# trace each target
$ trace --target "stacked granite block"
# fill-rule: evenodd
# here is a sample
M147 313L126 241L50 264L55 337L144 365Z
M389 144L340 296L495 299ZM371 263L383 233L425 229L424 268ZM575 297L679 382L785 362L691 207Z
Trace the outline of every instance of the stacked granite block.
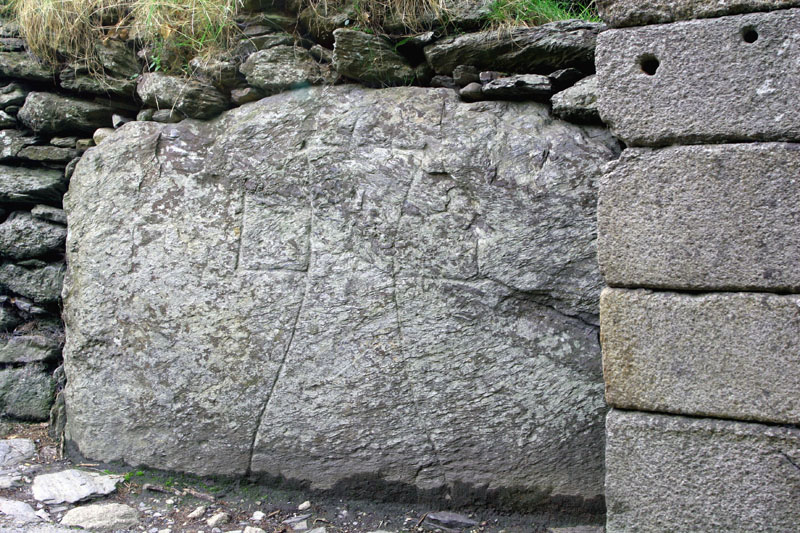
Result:
M606 490L609 531L797 531L800 523L800 144L800 95L800 10L795 2L688 0L646 3L633 0L606 0L598 4L611 29L599 36L597 54L600 115L628 147L601 180L598 212L600 265L608 286L601 298L601 333L607 401L613 408L607 420Z

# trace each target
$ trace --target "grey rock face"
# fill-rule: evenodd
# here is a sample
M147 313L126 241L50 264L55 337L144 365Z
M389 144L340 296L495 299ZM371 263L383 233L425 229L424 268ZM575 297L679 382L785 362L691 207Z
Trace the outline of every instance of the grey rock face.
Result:
M394 46L381 36L369 34L359 31L341 28L333 32L335 41L332 61L333 67L338 73L348 78L373 86L388 86L407 85L415 80L415 69L396 51Z
M797 292L800 288L800 274L797 265L800 260L800 184L797 179L800 168L800 148L794 144L770 143L748 143L744 144L671 147L657 150L629 148L602 180L598 212L599 236L598 255L601 268L608 285L617 286L704 290L772 290Z
M8 516L13 519L15 523L22 525L29 523L42 521L36 514L33 508L28 504L24 502L2 498L0 498L0 512Z
M554 95L551 99L553 114L565 120L577 123L596 124L601 122L597 104L598 89L596 76L592 75L581 80L571 87Z
M39 334L41 335L24 335L12 336L6 339L0 339L0 362L5 363L25 363L30 362L55 360L60 356L62 341L56 338Z
M135 91L136 85L136 81L129 78L116 78L112 76L106 76L100 77L90 74L86 69L76 66L69 66L59 71L59 80L62 88L77 92L102 95L109 94L131 97Z
M51 69L39 63L34 56L22 51L9 51L5 52L0 52L0 74L6 77L14 79L21 79L42 82L52 82L55 76L55 72Z
M111 125L112 109L104 105L75 98L60 96L52 93L30 92L27 97L23 106L19 112L18 117L25 125L38 133L53 135L65 132L72 133L76 131L91 132L97 128Z
M516 28L506 32L490 31L466 34L444 39L426 47L424 51L427 61L437 74L451 75L458 65L469 65L481 70L497 70L515 73L546 73L560 68L575 67L589 72L593 70L594 52L597 34L605 27L601 24L573 20L554 22L530 28Z
M78 155L76 149L45 145L43 146L27 146L21 149L17 152L16 157L23 160L36 163L48 163L64 165Z
M0 108L4 109L10 106L22 106L29 91L24 87L18 83L12 82L0 88Z
M602 283L595 264L595 184L604 163L618 155L618 145L606 131L553 121L546 105L493 102L464 105L452 91L416 88L366 89L344 86L286 92L231 111L211 123L184 121L179 124L131 123L79 161L64 205L70 217L69 276L65 289L68 438L89 457L206 474L265 473L310 481L315 487L329 487L356 473L429 489L459 483L592 499L602 493L603 400L596 326L597 298Z
M54 170L38 169L0 165L0 202L7 202L33 204L42 202L50 204L60 204L63 195L66 190L66 182L62 172Z
M607 532L729 531L790 532L795 530L800 516L797 500L800 487L800 429L707 419L699 419L612 410L607 419L606 476Z
M764 140L769 141L791 141L800 139L800 116L793 111L800 106L800 97L795 89L800 83L800 72L794 66L794 59L800 52L800 9L752 14L645 27L611 30L599 35L597 51L597 73L600 92L598 103L601 117L627 145L662 145Z
M776 10L800 6L800 1L796 0L652 0L645 2L638 0L597 0L596 4L601 18L612 27L633 26L672 22L680 20L696 19L755 12Z
M29 439L6 439L0 441L0 468L4 469L15 466L31 458L36 453L35 444Z
M800 395L800 297L760 293L721 293L693 294L639 290L605 289L601 301L601 333L607 401L612 406L629 409L795 424L800 423L800 406L796 400Z
M297 46L278 45L252 54L240 68L241 73L245 75L248 83L269 95L290 89L320 84L332 79L330 75L329 68L316 62L305 48Z
M64 274L64 264L60 262L47 263L36 260L28 260L18 264L7 262L0 264L0 288L11 291L22 296L29 298L38 303L56 303L60 295Z
M116 486L121 480L122 476L106 475L86 472L74 469L70 469L53 473L39 475L35 477L31 486L31 490L34 498L39 501L49 505L64 503L74 503L94 497L108 495L116 490Z
M528 100L535 100L546 101L552 93L552 84L550 79L546 76L534 74L526 74L507 77L503 77L492 80L482 87L482 95L489 99Z
M12 129L0 130L0 161L4 162L16 159L19 152L26 147L32 145L36 142L35 138L25 134L23 131Z
M139 512L127 505L115 503L98 503L77 507L70 510L65 514L60 523L65 526L78 527L85 529L106 531L113 530L128 530L136 528L139 523Z
M228 107L228 100L221 92L211 85L194 80L188 80L159 73L145 73L139 79L137 87L137 94L145 104L164 109L173 109L190 118L205 119L215 116ZM102 126L111 126L110 122Z
M66 225L67 221L66 215L63 209L40 204L35 206L31 210L31 215L37 219L52 222L59 224Z
M0 370L0 411L3 415L24 420L45 421L49 418L49 411L52 403L55 386L54 380L40 364L29 364L22 367L10 367Z

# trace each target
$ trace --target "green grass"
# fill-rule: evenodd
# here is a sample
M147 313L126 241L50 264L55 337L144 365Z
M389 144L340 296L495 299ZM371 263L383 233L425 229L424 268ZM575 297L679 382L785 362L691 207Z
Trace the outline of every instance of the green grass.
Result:
M583 3L558 0L495 0L490 6L490 11L487 22L489 26L494 27L534 26L560 20L573 19L579 19L596 22L600 22L593 0Z

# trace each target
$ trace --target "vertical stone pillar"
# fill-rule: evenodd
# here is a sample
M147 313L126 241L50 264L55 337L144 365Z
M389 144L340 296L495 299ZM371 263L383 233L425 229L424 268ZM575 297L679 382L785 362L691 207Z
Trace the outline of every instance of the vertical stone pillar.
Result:
M599 0L601 15L613 29L600 34L596 56L601 117L628 147L602 178L598 210L598 259L607 284L601 299L601 337L607 402L614 408L608 416L606 465L607 531L797 531L800 523L800 143L800 16L799 1L763 0Z

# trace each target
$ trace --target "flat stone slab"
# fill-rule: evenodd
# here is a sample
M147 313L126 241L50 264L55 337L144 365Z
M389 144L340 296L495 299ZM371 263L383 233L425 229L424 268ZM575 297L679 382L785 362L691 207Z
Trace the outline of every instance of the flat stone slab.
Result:
M607 402L614 407L783 423L800 423L800 306L800 296L759 293L718 293L692 294L641 290L605 289L601 299L601 333Z
M121 476L104 475L72 469L50 474L45 474L35 477L31 487L34 498L46 504L74 503L93 497L106 495L115 491L117 483L121 480Z
M789 427L612 410L607 417L606 469L607 532L731 531L795 532L800 521L800 428Z
M627 145L648 146L743 141L792 141L800 139L800 94L795 90L800 84L800 71L796 68L795 59L800 53L800 8L781 11L750 14L643 27L611 30L599 34L596 52L600 116Z
M667 23L682 20L697 19L776 10L800 6L800 1L796 0L651 0L647 1L637 0L596 0L596 5L600 16L610 27L637 26L660 23Z
M0 498L0 513L8 516L14 520L17 524L24 524L42 521L36 514L33 508L27 503L20 501L3 498Z
M68 511L61 520L61 525L101 531L116 530L127 530L134 529L139 523L139 514L137 510L127 505L116 503L97 503L74 508Z
M800 184L800 145L783 143L742 143L744 144L679 146L654 150L641 148L627 149L601 180L598 204L598 260L607 284L612 286L699 290L754 290L800 292Z
M601 281L595 262L595 184L605 163L619 154L608 131L554 120L546 104L506 102L462 103L451 90L403 87L377 90L339 86L291 91L250 103L207 123L184 121L175 125L132 122L80 159L64 204L70 218L69 279L65 282L67 438L89 457L198 473L240 475L248 471L307 481L314 487L329 488L355 475L430 489L454 483L542 491L582 504L596 505L602 492L602 384L595 314Z

